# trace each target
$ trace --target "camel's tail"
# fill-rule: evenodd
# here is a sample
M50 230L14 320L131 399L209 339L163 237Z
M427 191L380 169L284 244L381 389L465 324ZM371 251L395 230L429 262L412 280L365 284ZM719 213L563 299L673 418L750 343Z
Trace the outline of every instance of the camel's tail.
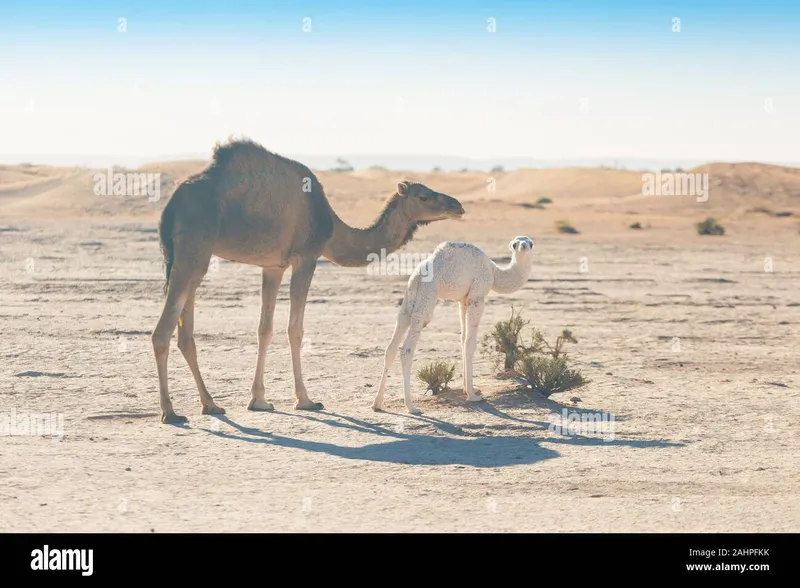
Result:
M164 287L164 294L166 295L168 291L170 275L174 258L172 234L174 218L174 198L171 198L163 209L159 226L159 233L160 245L164 260L166 281Z

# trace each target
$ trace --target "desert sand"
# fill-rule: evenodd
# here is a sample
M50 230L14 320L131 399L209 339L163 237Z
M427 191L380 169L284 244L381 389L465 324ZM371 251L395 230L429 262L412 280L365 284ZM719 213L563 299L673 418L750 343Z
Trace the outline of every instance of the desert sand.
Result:
M592 381L583 388L544 399L516 389L513 382L497 378L491 357L476 354L475 380L488 401L467 406L458 369L452 390L441 397L423 396L424 385L414 381L415 403L424 413L415 417L404 413L399 360L392 367L385 414L372 412L371 405L407 275L378 276L320 261L306 309L304 373L311 398L325 403L324 412L295 412L287 335L289 271L279 294L274 341L267 354L265 384L276 413L247 412L256 355L261 283L259 268L215 260L198 293L195 333L201 370L214 400L228 412L221 418L202 416L195 384L174 339L169 358L171 393L176 411L190 419L184 428L159 423L157 376L150 338L162 309L164 280L156 226L159 214L175 185L206 162L167 162L141 170L161 173L161 199L94 194L94 169L0 166L0 413L20 431L25 417L55 415L59 434L0 436L0 531L502 531L800 531L800 455L797 339L800 334L800 170L759 164L713 163L693 171L710 174L710 196L643 196L641 170L577 169L415 174L381 170L318 173L333 207L350 225L369 225L400 178L415 179L461 200L468 212L462 221L437 222L421 229L402 253L428 253L442 240L469 240L504 264L509 239L522 234L534 239L536 260L529 284L512 296L490 295L480 334L516 309L552 339L566 326L576 334L569 358ZM440 358L461 365L458 305L443 302L421 337L414 366ZM550 424L565 412L614 417L606 432L558 432ZM693 225L711 215L727 228L724 236L698 236ZM554 225L567 219L580 233L560 234ZM530 206L541 196L554 200L542 210Z

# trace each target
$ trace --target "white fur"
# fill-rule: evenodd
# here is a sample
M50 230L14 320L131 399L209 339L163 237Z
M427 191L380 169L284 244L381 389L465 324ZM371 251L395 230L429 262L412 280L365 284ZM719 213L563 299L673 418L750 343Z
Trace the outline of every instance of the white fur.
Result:
M409 414L421 414L420 410L413 406L410 388L412 358L422 330L431 321L438 300L455 300L459 302L461 319L462 362L463 384L468 400L472 402L484 400L474 389L472 374L473 360L477 342L477 331L485 307L485 298L489 292L512 293L523 287L530 273L533 259L533 241L527 237L517 237L508 244L513 256L510 264L504 268L499 267L480 249L469 243L443 242L421 264L410 277L392 338L386 350L383 373L372 408L377 411L382 410L389 368L394 360L402 337L408 329L401 351L405 403Z

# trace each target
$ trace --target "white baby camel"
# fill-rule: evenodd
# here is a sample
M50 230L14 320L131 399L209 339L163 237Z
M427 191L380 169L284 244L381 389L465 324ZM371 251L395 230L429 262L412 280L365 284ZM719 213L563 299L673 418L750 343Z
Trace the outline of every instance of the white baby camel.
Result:
M410 277L391 341L386 349L383 373L373 407L377 412L382 410L389 369L397 353L401 338L408 329L401 351L405 404L410 414L421 414L420 410L413 406L410 388L412 358L421 333L431 320L438 300L457 300L460 305L463 385L469 401L474 402L484 400L474 389L472 376L473 358L477 343L477 330L484 311L485 298L489 292L512 293L522 288L527 281L532 265L533 242L530 238L517 236L508 244L513 255L510 264L504 268L498 266L480 249L469 243L444 242L418 267Z

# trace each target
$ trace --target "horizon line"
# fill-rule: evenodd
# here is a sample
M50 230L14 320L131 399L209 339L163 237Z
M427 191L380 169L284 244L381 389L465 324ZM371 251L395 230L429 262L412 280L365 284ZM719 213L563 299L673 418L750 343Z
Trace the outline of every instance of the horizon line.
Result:
M786 161L747 159L703 159L624 157L590 157L547 159L519 156L512 156L493 158L479 158L450 155L380 154L369 155L353 153L341 155L320 154L282 155L301 162L311 159L341 160L351 165L349 169L323 168L319 163L306 165L316 171L336 171L340 172L365 171L372 169L401 172L483 172L487 169L465 167L461 164L468 162L503 168L502 172L530 169L602 168L620 171L661 171L665 170L684 171L707 165L720 164L750 164L792 168L800 168L800 161ZM192 161L203 162L211 161L211 155L191 154L177 154L149 157L130 155L59 155L55 154L19 155L16 161L6 159L10 154L0 154L0 166L25 166L70 167L90 169L138 169L151 165ZM461 163L448 166L424 165L426 169L374 163L354 165L347 158L372 159L393 159L429 160L443 159L457 160ZM77 160L105 159L105 164L91 164L83 161L77 164ZM517 160L519 165L502 165L502 161ZM68 160L60 163L52 163L53 158Z

